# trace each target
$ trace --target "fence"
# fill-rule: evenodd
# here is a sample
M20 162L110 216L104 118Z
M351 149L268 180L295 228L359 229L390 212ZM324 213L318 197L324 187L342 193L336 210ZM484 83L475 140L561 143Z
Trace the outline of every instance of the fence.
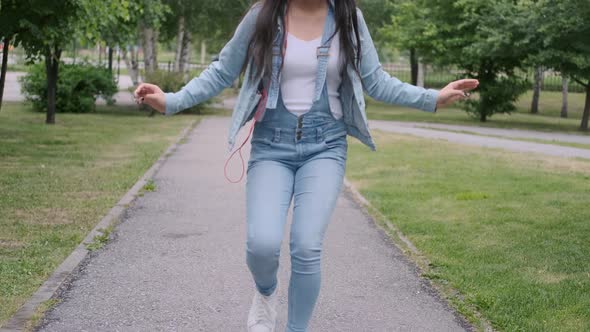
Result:
M433 88L441 88L452 81L461 78L463 72L459 70L435 68L436 67L426 66L424 77L424 83L426 87ZM561 73L549 70L543 72L541 84L541 90L546 91L562 91L562 78ZM382 64L383 68L391 75L396 77L404 82L411 82L411 69L407 64ZM585 92L585 88L575 81L569 80L568 87L568 92ZM527 79L530 84L530 88L533 89L534 77L534 70L527 72L519 72L517 75Z
M438 68L430 66L425 66L424 81L426 87L433 88L442 88L448 83L462 77L462 72L459 70ZM560 73L549 70L543 72L541 90L546 91L562 91L562 78ZM404 82L411 82L411 70L409 65L404 63L387 63L383 65L384 70ZM15 48L9 55L9 65L21 65L25 63L25 55L21 48ZM571 79L568 83L569 92L585 92L584 87ZM526 78L530 84L531 89L533 88L534 76L534 70L529 70L531 71L518 73L522 77ZM188 66L189 70L196 71L206 68L208 64L203 65L195 63L192 63ZM158 67L163 70L170 70L172 62L159 62ZM139 66L141 70L143 67L143 61L139 61ZM62 60L67 63L73 60L66 58Z

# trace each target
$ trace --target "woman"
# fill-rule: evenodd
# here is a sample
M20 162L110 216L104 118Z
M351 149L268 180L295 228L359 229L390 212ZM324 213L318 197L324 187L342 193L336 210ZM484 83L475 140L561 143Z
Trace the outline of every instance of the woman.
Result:
M275 327L278 281L276 277L283 230L290 201L294 199L293 220L290 235L291 275L288 287L288 316L287 331L306 331L320 288L320 259L324 234L342 185L347 155L347 134L357 138L373 150L375 146L367 125L363 92L378 100L434 112L437 108L467 97L469 91L477 87L477 80L463 80L452 82L440 91L424 89L400 82L382 70L366 24L354 0L263 0L252 6L214 63L177 93L165 93L155 85L141 84L135 92L136 98L168 116L216 95L233 82L245 67L245 77L232 118L229 136L229 149L233 147L237 131L249 120L255 117L246 188L247 222L246 260L256 287L247 322L249 331L273 331Z

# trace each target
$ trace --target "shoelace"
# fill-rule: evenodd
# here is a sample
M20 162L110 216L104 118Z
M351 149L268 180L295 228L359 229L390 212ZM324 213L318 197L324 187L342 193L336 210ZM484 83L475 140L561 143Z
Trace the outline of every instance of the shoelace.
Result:
M261 322L269 324L273 323L267 320L272 315L272 311L271 306L267 298L262 295L259 295L259 302L257 306L256 319L257 323Z

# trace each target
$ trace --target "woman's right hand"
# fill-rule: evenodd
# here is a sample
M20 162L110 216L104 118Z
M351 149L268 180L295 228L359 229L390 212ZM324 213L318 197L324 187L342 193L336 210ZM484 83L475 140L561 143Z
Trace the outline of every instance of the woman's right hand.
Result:
M146 104L150 106L157 111L164 114L166 109L165 96L164 92L157 86L152 84L146 83L141 83L134 92L134 97L137 104Z

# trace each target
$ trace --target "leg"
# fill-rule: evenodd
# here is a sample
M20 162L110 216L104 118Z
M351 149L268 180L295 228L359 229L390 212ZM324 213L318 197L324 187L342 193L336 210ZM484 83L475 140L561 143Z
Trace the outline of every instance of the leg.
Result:
M290 248L292 269L289 287L287 332L294 332L306 331L310 319L320 290L321 279L320 270L320 261L323 237L340 192L345 170L345 161L338 159L314 159L301 166L297 171L295 177L293 221L290 236Z
M258 291L264 295L271 295L276 287L276 276L279 263L280 248L287 212L292 197L294 176L293 170L279 162L266 160L256 162L248 169L246 189L247 221L247 229L246 256L247 264L251 272Z

